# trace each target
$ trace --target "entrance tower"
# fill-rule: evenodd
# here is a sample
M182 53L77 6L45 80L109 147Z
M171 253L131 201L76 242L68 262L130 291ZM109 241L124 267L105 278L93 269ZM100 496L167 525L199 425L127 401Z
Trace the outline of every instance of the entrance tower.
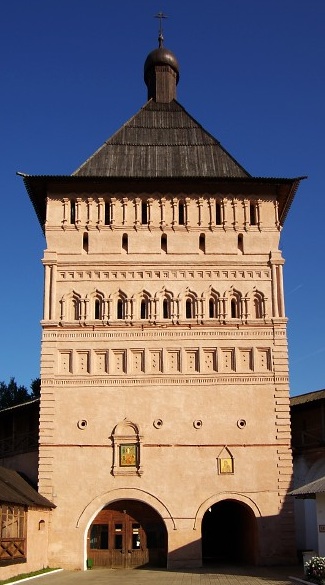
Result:
M216 552L211 543L230 513L230 523L224 531L228 543L238 515L242 528L235 540L234 558L225 550L226 561L267 563L290 562L294 557L294 534L291 502L285 497L291 481L291 465L287 342L282 273L283 260L279 246L280 233L300 179L256 178L249 174L175 99L180 67L173 53L162 46L149 53L143 70L149 98L143 107L70 176L24 176L24 182L46 237L44 304L42 327L39 491L57 506L52 515L49 546L51 563L68 568L85 568L87 558L99 564L131 566L164 560L168 567L196 567L207 561L224 561L222 547Z

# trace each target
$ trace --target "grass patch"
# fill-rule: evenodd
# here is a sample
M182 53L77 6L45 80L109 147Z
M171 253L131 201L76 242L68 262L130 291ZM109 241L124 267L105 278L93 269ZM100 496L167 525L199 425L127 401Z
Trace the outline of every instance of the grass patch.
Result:
M56 568L45 568L40 570L28 573L24 573L4 580L0 580L0 585L6 585L6 584L15 582L21 580L51 572L57 570Z

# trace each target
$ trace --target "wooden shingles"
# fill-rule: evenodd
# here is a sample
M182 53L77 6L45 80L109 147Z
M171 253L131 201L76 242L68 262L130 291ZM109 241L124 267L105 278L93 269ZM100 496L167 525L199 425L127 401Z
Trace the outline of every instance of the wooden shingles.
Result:
M222 147L218 141L205 130L197 121L193 119L179 103L174 100L168 104L155 102L151 99L144 107L72 174L76 176L88 176L141 178L230 177L250 177L249 173Z
M49 508L53 508L56 506L40 494L19 475L16 471L0 466L0 503L13 504L28 506L33 506Z

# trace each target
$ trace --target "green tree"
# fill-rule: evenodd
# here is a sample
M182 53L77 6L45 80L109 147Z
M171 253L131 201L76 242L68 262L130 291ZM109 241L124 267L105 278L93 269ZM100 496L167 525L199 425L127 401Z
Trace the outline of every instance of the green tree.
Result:
M1 409L16 405L25 402L30 399L30 397L27 389L24 385L18 386L14 377L10 378L8 385L4 382L0 382L0 407Z
M37 379L32 380L30 387L31 391L31 398L39 398L40 396L41 385L41 381L40 378L35 378Z
M0 409L2 409L21 404L35 398L38 398L40 395L40 390L41 382L39 378L32 380L30 387L30 391L23 385L18 385L13 376L7 385L4 381L0 382Z

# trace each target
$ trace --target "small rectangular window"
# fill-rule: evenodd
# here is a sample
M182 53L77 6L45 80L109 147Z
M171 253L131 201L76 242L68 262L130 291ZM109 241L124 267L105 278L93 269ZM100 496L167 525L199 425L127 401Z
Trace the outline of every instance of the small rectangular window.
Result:
M219 201L216 201L216 225L221 225L221 205Z
M148 206L147 202L143 201L142 200L141 207L141 221L142 225L146 225L148 222Z
M179 225L184 225L185 223L185 211L184 204L183 202L179 202L179 207L178 211L179 211L178 215L179 215L178 221Z
M148 319L149 317L148 312L149 314L148 307L149 304L147 299L143 299L141 300L140 311L140 318L143 319Z
M257 224L256 213L256 207L255 203L250 203L250 225L254 226L255 225Z
M70 222L71 224L75 224L76 216L76 206L75 201L72 200L70 206Z
M140 547L141 542L140 541L140 524L132 524L132 549L139 549Z
M123 234L122 239L122 250L127 253L128 253L128 236L127 234Z
M114 548L118 550L122 550L123 548L123 537L122 524L118 523L116 524L115 525L114 544Z
M192 299L187 299L186 302L186 318L193 318L194 316L193 303Z
M95 299L95 308L94 306L95 312L95 320L97 320L101 319L101 303L99 299Z
M109 545L108 538L108 525L95 524L91 526L90 539L90 549L97 549L101 550L109 548L108 543Z
M166 298L163 301L163 318L166 319L170 319L171 317L171 313L170 300Z
M124 303L122 299L118 299L117 304L117 319L124 319L125 315L124 316L125 311L124 310Z
M105 220L105 225L110 225L111 223L111 205L109 201L106 201L105 204L105 215L104 222Z
M205 234L200 234L199 239L199 249L201 252L205 253Z
M86 231L83 235L83 248L84 252L88 253L89 249L89 239L88 234Z

